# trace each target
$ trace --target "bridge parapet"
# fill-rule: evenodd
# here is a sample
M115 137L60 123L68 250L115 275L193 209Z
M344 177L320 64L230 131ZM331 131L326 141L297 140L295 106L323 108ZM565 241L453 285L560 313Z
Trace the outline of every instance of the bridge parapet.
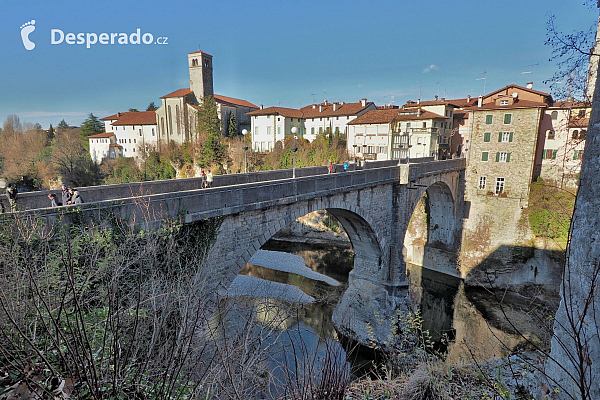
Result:
M427 162L423 162L416 164L404 164L400 165L400 184L407 184L411 181L415 181L428 176L445 174L450 172L464 170L466 167L466 158L457 158L459 159L444 160Z

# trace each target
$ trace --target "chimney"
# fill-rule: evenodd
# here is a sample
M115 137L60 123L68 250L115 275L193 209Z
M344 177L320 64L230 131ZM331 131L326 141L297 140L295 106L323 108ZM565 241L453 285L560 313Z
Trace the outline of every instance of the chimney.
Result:
M322 112L323 110L323 105L319 105L319 112Z
M437 101L438 100L438 96L436 94L435 96L435 100Z
M424 113L423 112L422 107L421 109L419 106L417 115L420 116Z
M442 96L441 101L445 101L446 100L444 96L443 98Z
M366 105L367 99L365 98L363 98L362 97L361 102L362 107L365 107Z
M338 103L336 102L334 102L333 105L333 111L337 111L338 107Z
M420 99L417 99L417 104L420 104Z
M478 107L482 107L483 98L484 97L480 95L478 98L478 101L477 105Z
M471 100L471 96L469 94L467 97L467 102L468 104Z
M122 115L121 112L118 112L117 115L117 117L120 117Z
M260 109L263 110L264 109L264 105L262 104L260 104Z
M528 89L532 89L533 85L533 82L528 82L527 81L526 86Z
M312 106L312 109L316 109L316 105L314 103Z
M326 106L328 105L328 101L329 100L325 99L323 104Z

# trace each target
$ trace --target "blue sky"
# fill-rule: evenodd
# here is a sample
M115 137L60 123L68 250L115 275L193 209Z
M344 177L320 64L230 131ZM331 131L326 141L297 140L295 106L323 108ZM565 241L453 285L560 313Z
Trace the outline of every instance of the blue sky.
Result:
M544 45L549 11L557 15L557 27L564 31L587 29L597 21L598 12L582 5L581 1L534 0L497 2L468 0L442 1L271 1L245 2L224 0L181 2L120 0L88 2L64 0L52 2L19 0L3 4L0 21L0 124L11 114L16 114L24 121L56 125L63 117L70 125L79 125L90 112L102 117L131 108L145 109L150 102L160 105L160 96L189 85L186 54L199 48L213 55L215 93L245 99L253 103L297 108L315 101L357 101L364 97L379 104L403 104L410 99L432 99L437 93L441 97L456 98L483 94L483 71L487 72L487 93L511 83L523 84L533 80L535 89L548 91L543 81L549 79L557 67L549 60L551 48ZM51 44L51 29L59 29L65 33L134 33L138 29L157 37L169 37L166 45L86 45ZM36 47L28 52L21 41L21 25L35 19L35 30L28 35Z

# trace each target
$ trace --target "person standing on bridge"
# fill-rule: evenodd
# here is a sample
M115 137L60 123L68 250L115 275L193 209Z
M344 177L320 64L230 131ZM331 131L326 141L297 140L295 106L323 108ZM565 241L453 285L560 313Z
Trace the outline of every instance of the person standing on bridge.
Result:
M56 194L52 193L50 194L48 194L48 198L51 202L51 207L57 207L63 204L60 204L57 200Z
M210 169L209 169L207 174L206 177L206 188L208 188L212 187L213 179L213 175Z
M200 177L201 179L201 183L200 187L203 188L207 187L206 186L206 175L204 170L202 168Z
M65 206L71 204L71 195L68 190L67 187L67 185L63 183L61 186L61 193L62 205Z
M5 194L9 202L10 206L11 212L15 212L17 210L16 207L16 201L18 194L17 186L9 183L8 186L5 191Z
M80 195L77 189L72 189L73 191L72 203L75 204L82 204L84 203L83 199Z

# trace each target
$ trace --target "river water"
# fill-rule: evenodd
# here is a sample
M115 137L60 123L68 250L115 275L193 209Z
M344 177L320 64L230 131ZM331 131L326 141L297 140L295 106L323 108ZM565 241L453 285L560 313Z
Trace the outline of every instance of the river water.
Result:
M329 244L325 245L304 244L272 239L263 246L260 255L250 260L266 266L247 264L240 273L237 288L231 292L232 299L246 299L243 303L254 310L253 318L260 323L271 327L276 320L277 326L271 349L277 354L265 358L272 372L284 365L293 370L300 368L294 356L302 358L303 365L320 362L328 356L333 356L342 368L363 373L370 360L353 357L350 363L344 364L345 353L331 319L333 311L341 295L347 287L348 274L353 266L353 251L347 247ZM516 349L527 347L525 338L542 345L545 339L544 330L538 327L536 305L523 298L505 293L491 293L481 289L465 288L461 279L409 264L407 269L410 285L411 301L420 308L424 326L439 349L445 352L448 361L459 363L481 362L493 357L505 357ZM259 292L249 297L244 291L251 289ZM273 297L267 301L257 301L264 297ZM286 377L280 374L279 379L283 381Z

